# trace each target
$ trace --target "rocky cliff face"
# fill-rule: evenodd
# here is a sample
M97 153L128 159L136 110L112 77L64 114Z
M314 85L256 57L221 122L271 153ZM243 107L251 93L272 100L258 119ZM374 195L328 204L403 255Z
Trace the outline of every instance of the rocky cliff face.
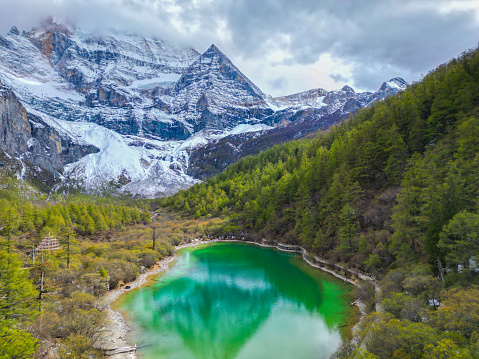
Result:
M273 112L264 99L265 95L247 78L231 62L215 45L211 45L209 49L194 62L176 83L171 93L171 108L173 113L190 125L193 133L206 129L217 129L222 130L231 129L241 122L256 123Z
M244 155L328 126L351 112L399 91L406 84L401 78L386 82L376 93L356 93L347 85L337 92L318 89L274 99L262 92L214 45L202 54L189 47L179 47L158 39L117 32L101 35L87 33L64 19L50 19L30 31L21 33L14 26L6 36L0 36L0 80L2 84L0 111L0 149L7 155L18 159L24 168L35 168L62 175L64 188L74 182L83 189L114 188L136 195L153 196L168 194L191 185L208 174L200 169L210 163L216 149L220 151L222 142L241 148L241 141L251 143L249 151L227 151L216 171Z
M88 154L98 152L96 147L79 142L72 138L62 135L43 121L40 117L29 114L17 98L11 89L7 88L0 83L0 149L10 157L14 157L23 164L23 171L18 175L30 177L41 169L50 172L46 175L50 180L62 174L65 165L76 161Z
M19 156L28 151L28 146L27 142L31 136L31 126L29 121L27 112L17 99L12 90L5 87L0 83L0 148L11 155Z
M39 117L33 116L29 116L29 121L31 125L31 136L27 142L28 147L28 151L23 155L23 159L29 163L56 174L57 173L61 174L66 165L77 161L87 155L99 152L97 147L84 143L78 142L74 139L59 133L56 129L51 127Z

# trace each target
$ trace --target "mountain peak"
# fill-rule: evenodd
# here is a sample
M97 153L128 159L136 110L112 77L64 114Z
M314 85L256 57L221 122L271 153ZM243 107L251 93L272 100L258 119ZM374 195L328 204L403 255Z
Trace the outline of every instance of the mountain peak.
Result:
M232 61L213 44L201 56L198 60L194 62L175 84L174 90L175 98L172 104L173 112L193 124L193 131L197 132L205 128L209 129L213 128L230 129L242 122L271 114L272 110L268 106L263 97L264 95L259 88L250 81L232 62Z
M346 85L341 89L341 91L346 92L350 92L355 93L354 88L353 90L350 86Z
M400 77L394 77L396 78L392 78L392 79L388 81L393 82L401 83L405 85L408 83L402 78Z
M211 44L209 48L208 48L206 52L215 52L223 54L215 44Z
M214 44L213 44L200 56L203 58L220 58L224 60L225 59L229 61L230 61L226 55Z
M17 27L16 26L12 26L12 27L9 32L10 33L17 35L19 35L19 31Z
M208 78L208 82L212 84L210 76L213 72L215 78L223 77L222 78L237 82L242 85L247 84L256 92L260 95L262 94L260 90L244 76L241 72L221 50L213 43L200 57L199 59L190 66L188 70L176 84L176 89L177 91L190 85L194 82L198 81L205 76Z
M395 77L386 82L384 82L380 88L380 90L384 90L383 91L389 88L391 88L399 90L403 90L406 88L407 84L407 83L403 78L399 77Z

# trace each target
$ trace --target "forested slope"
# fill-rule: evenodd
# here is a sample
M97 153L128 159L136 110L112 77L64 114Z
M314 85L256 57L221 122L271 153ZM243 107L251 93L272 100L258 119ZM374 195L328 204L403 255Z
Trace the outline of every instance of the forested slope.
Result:
M163 201L164 206L198 218L209 214L229 218L229 224L223 228L222 234L237 233L255 239L263 239L301 244L330 259L363 269L382 278L380 296L374 299L374 287L365 285L358 295L373 307L373 300L381 301L382 313L371 315L360 333L365 345L355 349L347 345L337 354L337 358L479 358L479 288L479 216L478 205L479 183L479 49L473 49L437 68L399 94L361 110L347 121L310 140L297 141L274 147L256 156L242 159L221 174Z
M174 245L215 231L223 222L218 219L183 220L178 215L156 214L152 223L149 201L128 198L110 197L45 195L23 180L18 180L12 171L4 168L0 173L0 358L103 358L113 344L104 329L109 322L102 299L107 290L123 286L137 278L139 274L155 266L159 260L174 253ZM40 241L49 233L59 240L59 249L51 251L39 248Z
M403 92L360 111L341 126L337 126L311 140L292 142L272 148L254 157L248 157L229 167L224 173L165 200L163 204L196 216L224 214L230 215L235 225L265 237L304 244L323 254L364 266L371 270L386 266L397 259L438 258L452 265L464 262L464 258L444 258L449 244L444 226L457 215L475 218L478 191L479 131L479 50L472 50L432 71L421 81L410 86Z
M150 267L173 250L163 239L154 251L145 241L145 237L151 239L150 228L144 225L151 222L145 203L128 200L87 197L63 197L49 198L34 188L3 171L0 174L0 358L41 358L55 353L55 358L72 357L78 358L103 357L98 342L107 319L103 308L97 299L110 288L135 279L143 266ZM54 251L31 251L49 233L60 240L61 249Z

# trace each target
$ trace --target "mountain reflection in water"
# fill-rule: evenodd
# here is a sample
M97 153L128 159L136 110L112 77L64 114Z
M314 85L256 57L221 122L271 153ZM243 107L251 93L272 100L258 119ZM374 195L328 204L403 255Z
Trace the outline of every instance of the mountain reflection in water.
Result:
M221 244L182 252L172 268L167 271L153 287L146 287L132 293L124 300L123 307L137 327L133 340L150 345L141 352L147 358L216 358L220 359L268 357L281 358L325 358L340 344L341 338L336 328L344 322L344 304L348 302L338 287L312 276L297 266L298 258L293 255L243 244Z

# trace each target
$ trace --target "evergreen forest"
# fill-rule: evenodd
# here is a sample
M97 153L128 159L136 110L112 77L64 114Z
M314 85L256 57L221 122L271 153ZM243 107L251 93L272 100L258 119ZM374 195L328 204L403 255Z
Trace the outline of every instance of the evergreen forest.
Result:
M359 111L343 123L313 137L273 147L256 156L247 157L232 165L223 173L163 200L162 205L191 217L222 216L226 219L220 234L240 236L250 240L299 244L326 259L376 276L382 290L376 292L370 283L365 283L357 295L369 303L368 310L374 313L368 318L361 334L364 345L358 349L345 345L337 357L390 358L464 358L479 357L479 102L479 49L472 49L427 74L421 81L411 84L405 91Z

